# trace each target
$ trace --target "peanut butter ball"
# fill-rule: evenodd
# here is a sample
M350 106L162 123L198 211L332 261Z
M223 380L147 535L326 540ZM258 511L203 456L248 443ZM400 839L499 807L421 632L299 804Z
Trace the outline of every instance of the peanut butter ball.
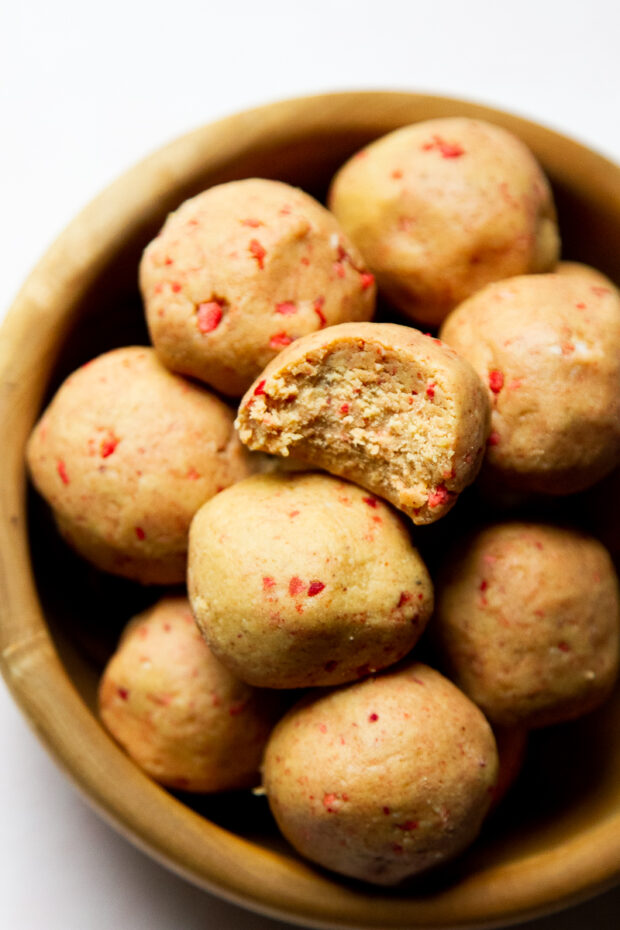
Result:
M419 663L410 663L384 674L303 700L280 721L270 737L263 764L263 783L272 812L284 836L305 857L333 871L380 885L392 885L455 857L475 839L490 804L498 769L497 749L491 729L479 709L442 675Z
M367 146L347 162L336 175L329 196L330 207L375 274L380 289L399 310L419 323L438 325L452 308L489 282L517 275L551 270L558 258L559 238L551 190L543 172L528 148L510 132L484 121L458 117L425 121L398 129Z
M140 267L140 281L151 339L162 362L174 371L201 379L225 394L239 397L275 355L300 336L346 320L369 320L374 313L375 283L359 252L344 233L335 217L311 196L282 182L260 179L247 179L214 186L181 205L167 220L161 232L146 249Z
M260 687L287 688L337 684L365 676L402 658L415 645L432 610L432 586L426 569L400 517L385 503L356 486L324 474L256 475L215 496L195 515L190 532L188 587L194 615L213 652L240 678Z

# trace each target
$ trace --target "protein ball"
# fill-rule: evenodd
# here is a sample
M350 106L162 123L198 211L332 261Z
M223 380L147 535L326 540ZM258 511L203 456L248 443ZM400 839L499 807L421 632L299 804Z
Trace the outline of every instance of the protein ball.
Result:
M151 338L161 360L172 370L201 379L225 394L239 397L274 355L300 336L342 321L371 319L374 311L375 280L331 213L309 195L280 181L248 179L215 186L184 203L166 222L159 236L146 249L140 267L140 281Z
M105 726L137 764L153 778L166 786L193 792L214 792L254 786L259 779L258 772L265 743L279 712L271 694L259 691L236 679L211 653L197 629L186 597L164 599L131 621L122 637L117 650L106 666L99 688L100 716Z
M212 650L236 675L252 684L274 689L336 684L360 678L401 659L416 643L433 608L431 581L401 519L388 505L356 486L323 474L255 475L212 499L195 515L190 532L188 587L195 618Z
M489 404L485 388L469 363L459 358L450 347L409 327L392 324L344 324L299 340L271 363L242 399L236 423L241 440L252 449L287 456L291 453L320 468L353 481L385 499L410 516L417 524L433 523L453 506L460 491L474 480L481 463L489 427Z
M487 283L516 275L552 270L559 253L559 241L554 204L548 182L530 150L509 131L482 121L464 118L448 118L422 122L396 130L361 150L340 169L331 186L329 205L363 255L377 279L380 289L399 310L419 323L438 325L450 310Z
M185 581L189 524L198 507L218 491L251 473L247 457L234 432L232 412L220 399L165 369L149 347L128 347L108 352L78 369L63 383L34 429L27 447L28 466L35 486L50 505L61 534L78 553L103 570L148 584L167 584Z
M573 493L592 485L620 463L620 296L615 289L591 283L587 276L576 274L543 274L518 277L489 285L450 314L441 330L441 337L472 364L486 385L492 405L491 430L484 470L485 479L499 488L556 495Z
M617 677L619 642L618 581L608 552L596 539L572 530L545 524L513 522L492 525L470 536L456 552L449 553L437 583L437 607L432 630L439 644L446 671L495 724L540 727L573 719L599 706L609 695Z
M419 663L410 663L393 671L314 697L307 697L281 720L270 737L263 765L263 783L272 812L284 836L305 857L336 872L381 885L392 885L455 857L475 839L492 799L498 768L497 750L491 729L479 709L442 675Z

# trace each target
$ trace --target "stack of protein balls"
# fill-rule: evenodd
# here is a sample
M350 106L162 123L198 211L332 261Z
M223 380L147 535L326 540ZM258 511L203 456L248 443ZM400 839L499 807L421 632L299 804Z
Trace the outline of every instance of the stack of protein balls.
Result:
M486 815L518 771L527 730L572 719L601 705L613 688L618 666L618 584L612 560L600 541L576 529L539 519L551 497L564 496L563 516L572 514L571 497L610 475L620 462L620 296L612 283L592 267L558 262L559 239L549 184L531 153L507 131L480 121L454 117L404 127L359 151L338 171L329 194L330 212L303 191L272 180L248 179L213 187L181 205L144 252L139 279L153 346L121 348L89 361L66 380L35 427L28 448L29 470L68 544L99 568L147 585L188 585L130 621L100 685L100 717L115 738L150 775L166 786L201 793L262 786L282 833L302 855L342 874L389 886L447 860L473 842ZM455 505L469 516L443 537L430 527ZM440 672L419 661L416 645L426 626ZM378 288L384 306L403 323L372 322ZM434 584L416 546L425 552L425 533L432 542ZM480 473L472 506L456 498ZM529 501L527 521L505 507ZM488 512L513 514L503 522L479 522Z

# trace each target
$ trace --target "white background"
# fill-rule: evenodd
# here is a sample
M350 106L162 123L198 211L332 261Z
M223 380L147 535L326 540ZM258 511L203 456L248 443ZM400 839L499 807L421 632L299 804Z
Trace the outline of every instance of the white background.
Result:
M98 5L76 0L22 0L22 4L4 2L0 18L0 313L4 314L29 270L74 214L118 174L173 137L228 113L281 98L329 90L378 89L428 91L487 103L530 117L579 139L620 162L620 5L602 0L522 0L515 4L492 0L435 1L359 0L286 0L172 0L110 0ZM204 930L273 930L284 925L234 908L186 884L146 858L99 821L44 754L0 682L0 926L9 930ZM559 916L531 923L531 930L616 929L620 919L620 889Z

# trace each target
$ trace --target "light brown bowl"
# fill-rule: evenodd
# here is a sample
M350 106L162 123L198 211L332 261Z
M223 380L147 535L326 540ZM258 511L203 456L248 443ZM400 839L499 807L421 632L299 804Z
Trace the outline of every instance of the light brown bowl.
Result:
M335 169L362 144L405 123L441 116L468 115L488 119L515 131L535 152L552 178L567 257L590 262L620 282L620 169L593 152L544 128L488 108L453 100L402 93L343 93L279 103L226 119L179 139L123 176L77 217L34 270L6 320L0 345L1 504L0 545L1 564L0 639L3 672L14 696L46 745L93 805L134 843L193 882L228 899L265 913L315 927L398 928L491 927L563 907L611 885L620 873L620 693L601 711L575 724L548 731L533 740L531 758L511 801L492 818L476 846L448 871L422 880L405 891L377 891L331 876L300 860L274 832L261 798L205 799L190 807L146 778L104 732L94 713L97 674L120 625L148 596L128 583L104 578L67 553L53 534L46 513L33 496L27 508L24 442L47 396L72 367L110 346L145 339L135 278L139 255L168 212L187 196L215 183L246 176L278 177L322 196Z

